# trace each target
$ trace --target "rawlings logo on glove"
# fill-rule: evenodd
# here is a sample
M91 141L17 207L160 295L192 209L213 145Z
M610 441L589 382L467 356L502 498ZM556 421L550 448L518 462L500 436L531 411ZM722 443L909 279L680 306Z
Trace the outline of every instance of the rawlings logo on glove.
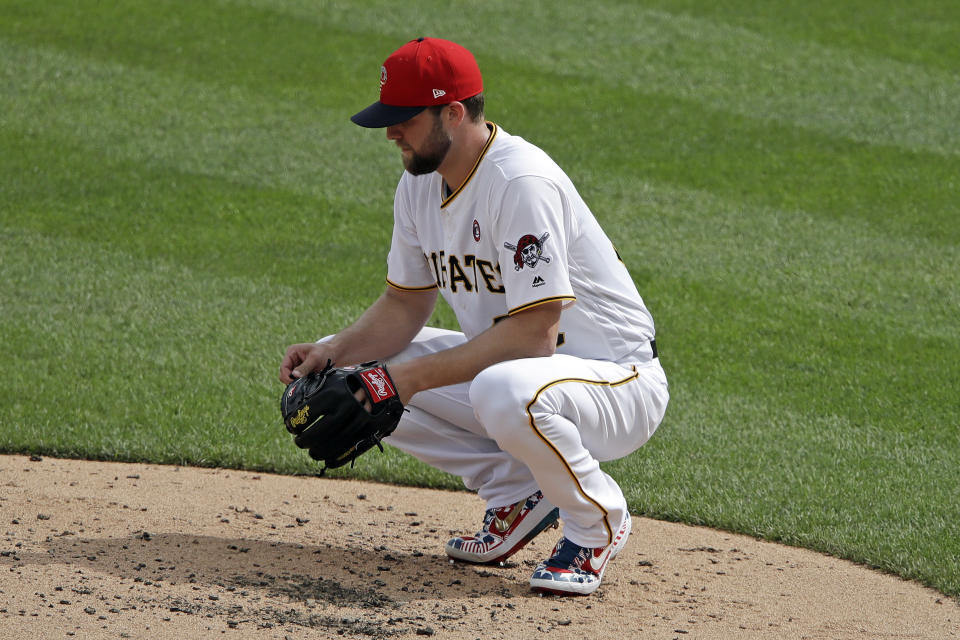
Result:
M296 426L301 425L305 423L309 413L309 407L306 406L300 409L295 417L291 419L291 426Z
M281 413L287 429L293 435L296 446L308 450L309 456L325 464L321 472L350 463L375 445L382 450L380 440L394 432L404 410L385 365L378 362L369 362L357 367L335 368L329 365L321 371L311 373L293 381L286 388L281 398ZM362 396L369 404L358 399L357 392L362 390ZM308 424L309 416L317 416Z
M364 382L366 387L372 398L375 398L377 402L384 400L392 396L397 395L386 373L385 369L378 367L361 372L361 377Z

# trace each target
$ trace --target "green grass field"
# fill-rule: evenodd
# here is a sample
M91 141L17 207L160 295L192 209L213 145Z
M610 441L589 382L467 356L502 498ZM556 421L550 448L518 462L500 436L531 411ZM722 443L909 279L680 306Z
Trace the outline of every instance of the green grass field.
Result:
M421 34L453 38L473 50L485 74L488 118L544 148L567 170L621 252L657 322L660 353L671 382L672 402L665 422L648 446L606 468L622 482L634 513L732 530L834 554L960 594L960 5L936 0L596 2L583 18L580 2L482 3L311 2L306 0L0 1L0 451L100 459L225 466L291 473L317 473L318 467L292 445L279 420L277 366L287 344L316 338L349 323L382 289L399 157L380 132L353 127L347 117L375 99L380 63L398 45ZM390 449L335 475L455 489L461 484ZM442 308L433 323L453 328L452 313Z

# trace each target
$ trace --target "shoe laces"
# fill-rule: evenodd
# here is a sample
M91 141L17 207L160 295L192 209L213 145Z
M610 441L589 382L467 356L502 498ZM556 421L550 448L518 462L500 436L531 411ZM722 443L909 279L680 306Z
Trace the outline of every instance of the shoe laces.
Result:
M476 533L476 537L481 537L490 533L490 527L497 514L498 509L492 509L494 508L485 510L485 513L483 523L481 530Z
M574 543L564 536L557 544L552 555L546 562L547 566L560 569L586 571L591 569L584 569L584 567L593 556L593 549L581 546Z

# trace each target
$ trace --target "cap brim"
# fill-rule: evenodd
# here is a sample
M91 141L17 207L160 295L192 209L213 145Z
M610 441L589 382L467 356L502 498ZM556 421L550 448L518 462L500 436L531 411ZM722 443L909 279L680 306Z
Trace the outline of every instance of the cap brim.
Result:
M427 107L404 107L387 105L380 102L376 102L365 109L352 116L351 121L360 126L370 128L380 128L392 126L408 120L423 111Z

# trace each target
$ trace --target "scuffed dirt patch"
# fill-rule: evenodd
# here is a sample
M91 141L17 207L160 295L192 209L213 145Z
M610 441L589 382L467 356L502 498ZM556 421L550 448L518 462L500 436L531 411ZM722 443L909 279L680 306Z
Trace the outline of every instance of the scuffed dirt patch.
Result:
M855 639L885 637L939 639L960 637L960 606L937 592L833 558L716 531L636 518L629 545L610 567L600 591L587 598L538 597L526 584L535 564L549 553L560 531L547 531L501 568L449 563L442 549L448 536L476 530L484 507L475 495L340 480L281 476L238 471L0 456L0 633L1 637L185 639L207 637L281 639L318 638L387 638L526 639L548 633L557 638L609 637L680 638L792 638Z

